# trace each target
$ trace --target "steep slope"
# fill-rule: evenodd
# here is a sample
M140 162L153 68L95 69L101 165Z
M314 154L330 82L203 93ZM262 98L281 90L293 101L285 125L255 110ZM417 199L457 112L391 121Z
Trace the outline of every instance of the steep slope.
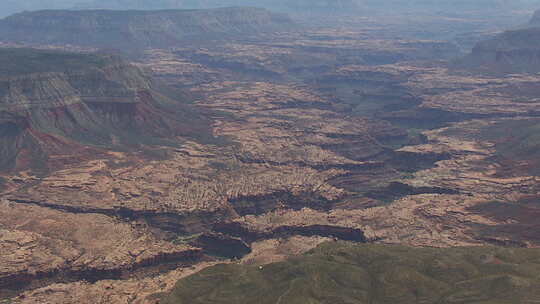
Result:
M458 66L483 72L492 73L535 73L540 71L540 28L528 28L516 30L507 31L488 40L477 43L472 52L459 62Z
M222 39L236 36L286 28L291 25L291 20L285 15L275 14L263 9L251 8L224 8L209 10L173 10L151 11L120 11L98 10L69 11L63 10L50 10L15 14L0 21L0 35L4 41L33 44L52 44L63 45L68 44L91 47L114 48L122 50L138 48L180 46L183 41L193 39Z
M141 144L167 144L166 138L196 134L202 136L205 132L209 132L204 120L189 106L169 98L156 91L156 85L137 68L111 56L103 55L77 54L27 49L0 49L0 67L0 92L0 169L8 169L45 168L60 165L64 160L58 155L78 157L95 154L98 148L124 148ZM57 163L47 164L53 155Z
M540 298L540 281L538 276L540 272L540 251L528 249L507 249L486 247L441 249L375 245L355 245L344 243L325 243L304 256L262 267L231 264L213 266L199 273L179 281L173 291L161 303L167 304L198 303L242 304L246 303L375 303L529 303Z

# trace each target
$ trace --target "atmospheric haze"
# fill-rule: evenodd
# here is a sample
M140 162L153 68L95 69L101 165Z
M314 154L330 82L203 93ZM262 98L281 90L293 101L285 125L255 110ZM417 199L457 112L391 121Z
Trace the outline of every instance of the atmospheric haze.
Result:
M285 0L46 0L42 1L38 0L4 0L0 5L0 16L6 16L19 12L31 10L56 9L140 9L144 10L167 9L198 9L237 6L254 6L281 11L292 12L317 11L336 11L353 12L391 8L395 10L415 10L440 11L479 10L506 7L517 9L539 4L540 0L476 0L472 1L464 0L447 1L437 0L416 0L412 1L400 0Z

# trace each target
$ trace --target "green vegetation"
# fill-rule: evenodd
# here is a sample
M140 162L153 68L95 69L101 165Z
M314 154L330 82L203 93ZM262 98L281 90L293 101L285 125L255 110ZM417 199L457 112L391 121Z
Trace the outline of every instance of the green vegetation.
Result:
M58 72L77 71L82 69L86 69L94 67L102 67L111 62L111 56L91 54L74 53L59 51L31 49L25 48L0 48L0 75L5 76L14 76L23 75L31 73Z
M302 256L283 262L267 265L263 267L233 264L216 265L179 281L171 293L165 296L162 303L167 304L227 303L290 304L321 304L370 303L374 304L393 303L474 303L478 304L529 303L540 300L540 249L515 249L491 247L454 248L445 249L378 245L362 245L340 242L332 242L324 244Z

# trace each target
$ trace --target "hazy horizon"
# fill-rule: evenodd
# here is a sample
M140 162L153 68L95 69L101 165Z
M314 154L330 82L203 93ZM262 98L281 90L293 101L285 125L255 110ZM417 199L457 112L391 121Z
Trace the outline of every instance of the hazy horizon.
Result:
M453 11L467 9L479 9L503 7L522 8L532 8L537 5L540 7L540 0L477 0L473 1L465 0L444 1L438 0L418 0L414 1L396 0L385 0L381 1L371 0L296 0L292 1L286 0L217 0L46 0L42 1L38 0L5 0L0 5L0 17L4 17L18 12L48 9L145 9L180 9L211 8L231 6L250 6L261 7L279 11L289 11L293 12L304 10L319 10L338 9L349 10L353 8L365 9L376 8L387 8L413 10L446 10Z

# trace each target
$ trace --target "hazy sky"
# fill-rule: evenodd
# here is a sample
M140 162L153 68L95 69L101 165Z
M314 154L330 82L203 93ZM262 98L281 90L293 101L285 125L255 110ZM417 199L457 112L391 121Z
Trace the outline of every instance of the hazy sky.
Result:
M454 10L465 9L474 9L491 8L503 5L515 6L520 5L533 6L538 5L540 9L540 0L0 0L0 16L5 16L25 10L86 8L139 9L189 8L200 8L224 6L241 6L243 5L258 6L281 10L292 9L303 9L309 7L314 7L323 8L329 5L338 7L343 7L347 8L352 5L357 5L361 7L385 6L415 8L442 9L440 10L450 9Z

